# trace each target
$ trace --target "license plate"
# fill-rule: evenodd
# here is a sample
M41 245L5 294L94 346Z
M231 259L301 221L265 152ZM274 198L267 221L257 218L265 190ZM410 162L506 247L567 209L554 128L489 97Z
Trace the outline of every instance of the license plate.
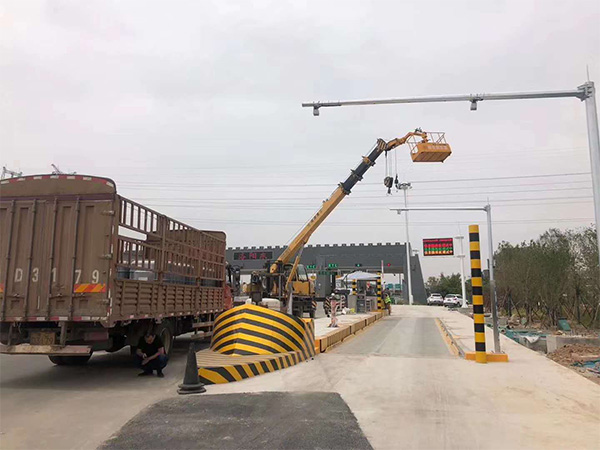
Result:
M30 345L54 345L56 340L56 333L52 332L32 332L30 336Z

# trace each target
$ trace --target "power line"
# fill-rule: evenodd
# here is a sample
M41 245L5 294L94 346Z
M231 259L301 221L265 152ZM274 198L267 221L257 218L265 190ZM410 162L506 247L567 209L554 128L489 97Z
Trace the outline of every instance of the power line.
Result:
M571 176L577 176L590 175L592 172L573 172L569 173L546 174L513 176L472 178L448 179L418 180L411 180L411 183L437 183L481 181L522 179L549 178ZM227 187L239 189L240 185L231 183L227 184L195 184L173 183L130 182L125 181L116 183L118 186L133 187L137 186L145 188L152 187L160 188L161 187L212 187L227 188ZM326 186L334 188L331 183L310 183L294 184L288 183L280 185L271 183L272 184L255 184L245 185L244 189L255 187L279 188L284 186L293 187L298 187L317 186L322 187ZM380 183L370 182L365 182L360 185L380 185Z
M587 180L560 181L553 181L533 183L529 183L520 185L516 185L513 183L509 184L505 184L486 186L481 186L479 187L486 188L513 187L518 186L528 187L533 186L556 185L557 184L565 184L584 183L591 184L591 179ZM455 189L465 189L468 187L462 186L443 186L445 187L429 188L419 188L417 192L426 191L433 191Z
M524 188L542 186L569 185L585 183L590 186L573 187L568 189L584 189L591 188L591 184L591 180L580 180L558 181L554 181L520 184L511 183L509 184L485 185L479 184L477 188L491 189L509 187L514 188L520 186ZM282 193L286 197L269 197L275 199L280 199L291 200L299 198L314 199L323 199L322 191L301 192L294 186L281 185L283 186L277 186L277 191ZM422 192L429 192L427 191L440 192L445 194L452 190L460 190L471 189L474 187L468 186L445 186L428 188L419 187L418 194L411 195L418 195ZM152 200L171 199L172 197L136 197L138 200ZM306 193L317 194L320 196L310 197L290 197L291 194L301 194ZM381 189L373 189L372 186L362 186L361 192L373 192L377 191L381 192ZM135 191L139 189L149 190L163 190L166 188L160 187L149 187L131 189ZM216 189L223 190L223 188L213 186L204 188L201 191L202 195L207 191ZM199 190L193 189L183 189L171 188L171 190L185 190L189 192L196 192ZM351 198L367 198L366 196L358 195L353 194ZM294 192L284 191L288 187L292 188ZM270 199L261 194L261 199ZM240 186L230 186L238 190ZM330 188L333 184L327 184ZM241 199L236 195L235 199ZM308 185L305 187L313 187ZM270 186L271 190L274 187ZM497 192L502 194L502 191Z
M501 194L520 193L543 193L551 191L561 191L584 190L592 189L591 185L590 187L582 187L560 188L553 189L551 188L531 190L525 190L521 189L519 190L497 191L473 191L461 193L453 192L429 193L424 194L416 193L411 193L411 198L418 197L435 197L439 196L474 195ZM353 198L378 198L380 197L374 196L357 196Z
M584 190L593 188L591 187L577 187L549 189L525 190L493 191L478 191L474 193L473 191L461 193L445 192L430 194L411 194L411 198L418 197L456 196L463 195L471 195L501 194L516 193L543 193L551 191L561 191ZM224 203L232 201L239 201L244 199L239 197L233 198L213 199L191 198L179 198L175 199L163 197L136 197L137 201L158 201L163 200L181 202L197 201L204 203ZM268 202L277 201L286 203L299 200L323 200L323 197L318 197L273 197L267 198L261 197L260 202L255 203L258 205ZM390 196L357 196L349 197L353 200L360 199L382 199L389 200ZM246 200L257 200L254 197Z
M467 179L458 179L450 180L446 179L424 180L411 181L411 183L426 183L449 182L478 181L497 180L522 179L529 179L538 178L553 177L572 176L591 175L591 172L573 172L571 173L548 174L542 175L530 175L514 176L492 177L473 178Z
M182 204L164 203L157 203L147 202L145 206L158 207L193 208L204 209L228 209L232 208L245 209L254 209L258 210L263 209L288 210L315 210L314 205L295 205L291 206L283 203L281 204L241 203L223 204L209 204L199 203L195 204L189 203ZM564 197L527 198L523 199L510 199L490 201L491 205L502 205L514 202L529 202L548 201L543 205L549 205L554 204L553 200L569 200L592 199L592 196L566 196ZM379 210L389 205L383 204L379 204L372 207L349 205L337 207L336 210ZM489 199L474 199L458 201L443 201L444 204L482 203L487 203ZM422 202L416 203L412 206L438 205L442 202ZM560 205L565 203L556 203Z
M484 159L488 161L491 159L505 159L507 155L519 155L520 157L529 156L540 157L539 153L545 155L549 154L587 150L587 147L570 147L550 148L528 147L517 150L513 150L507 151L503 149L496 151L479 152L472 155L466 155L454 154L452 159L470 161ZM318 164L292 161L289 163L262 165L243 164L238 167L230 165L219 165L209 166L205 165L197 166L180 166L168 167L167 170L186 172L187 171L204 171L225 170L230 171L237 168L244 170L251 169L259 169L263 170L284 168L289 169L291 164L295 167L300 167L320 169L326 172L330 170L322 167L338 164L339 160L333 161L324 161ZM138 171L155 169L164 173L165 167L161 165L157 166L149 166L143 167L133 166L120 166L124 168L128 167ZM349 154L348 159L352 158Z
M200 209L228 209L232 208L241 209L253 209L258 210L265 209L288 210L315 210L314 205L308 206L295 205L291 206L284 203L279 204L245 203L213 204L207 204L203 202L195 203L175 204L171 203L165 204L148 202L145 206L158 207L195 208ZM594 197L590 196L574 196L552 197L514 199L501 199L489 202L493 205L504 206L508 203L517 202L532 202L563 200L572 200L591 199ZM386 205L380 205L376 207L352 206L348 205L338 207L337 210L380 210ZM474 203L486 203L488 199L470 199L468 200L450 201L444 200L443 204ZM413 205L414 206L436 205L441 202L420 202ZM551 203L544 203L544 205L550 205Z
M268 226L277 225L296 226L301 225L301 222L278 221L252 221L240 220L240 221L225 219L221 220L217 219L187 218L183 218L180 220L193 221L201 221L204 223L222 223L240 225L263 225ZM512 224L541 223L546 223L593 222L594 218L576 218L570 219L556 218L554 219L542 219L538 220L534 219L516 220L502 220L494 221L494 225L501 224L505 225ZM354 222L350 223L330 222L325 221L321 226L344 227L357 227L378 225L377 226L399 227L399 222ZM484 223L476 220L474 221L449 221L445 222L435 221L411 221L410 226L419 225L458 225L477 223Z

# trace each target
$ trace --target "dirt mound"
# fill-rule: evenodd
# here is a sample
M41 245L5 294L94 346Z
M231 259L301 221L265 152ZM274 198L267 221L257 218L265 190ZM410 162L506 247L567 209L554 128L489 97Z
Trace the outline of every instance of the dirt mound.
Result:
M566 345L547 355L551 359L563 365L568 365L600 359L600 347L586 344L569 344L571 345Z

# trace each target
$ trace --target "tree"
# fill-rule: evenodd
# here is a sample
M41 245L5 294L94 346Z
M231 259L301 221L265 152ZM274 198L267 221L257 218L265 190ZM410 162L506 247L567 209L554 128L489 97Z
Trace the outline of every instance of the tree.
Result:
M482 280L484 303L484 309L487 311L491 311L490 306L490 295L489 274L489 270L482 270ZM467 300L472 303L472 282L471 277L465 281L466 288L466 292Z
M598 255L597 236L594 228L590 226L578 232L572 231L568 232L570 238L571 250L574 257L574 269L572 274L573 288L573 308L577 322L585 324L589 321L600 329L600 267L598 264Z
M600 272L595 230L591 227L580 230L563 231L556 229L551 229L542 234L538 239L514 245L505 242L501 243L495 255L496 269L496 281L499 307L510 315L514 312L520 317L525 316L528 323L534 321L539 321L544 325L556 325L559 318L565 317L587 326L598 326L600 306Z
M439 277L429 277L426 283L426 287L429 293L438 293L445 297L446 295L451 294L456 294L462 292L461 282L461 278L460 274L452 274L448 276L444 275L442 272Z

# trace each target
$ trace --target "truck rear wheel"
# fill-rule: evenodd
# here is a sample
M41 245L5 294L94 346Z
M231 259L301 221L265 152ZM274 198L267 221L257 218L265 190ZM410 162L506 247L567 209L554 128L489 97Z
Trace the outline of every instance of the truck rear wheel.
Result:
M111 347L105 350L108 352L111 353L116 352L122 349L125 345L125 336L113 336L112 339Z
M83 365L88 362L92 355L90 353L89 355L77 356L72 356L50 355L48 356L51 362L59 366L67 365L71 366L76 365Z
M48 356L48 357L53 364L58 365L64 365L63 357L61 356Z
M166 355L170 357L172 351L174 339L172 328L171 328L169 323L161 323L156 330L156 335L159 336L163 343Z

